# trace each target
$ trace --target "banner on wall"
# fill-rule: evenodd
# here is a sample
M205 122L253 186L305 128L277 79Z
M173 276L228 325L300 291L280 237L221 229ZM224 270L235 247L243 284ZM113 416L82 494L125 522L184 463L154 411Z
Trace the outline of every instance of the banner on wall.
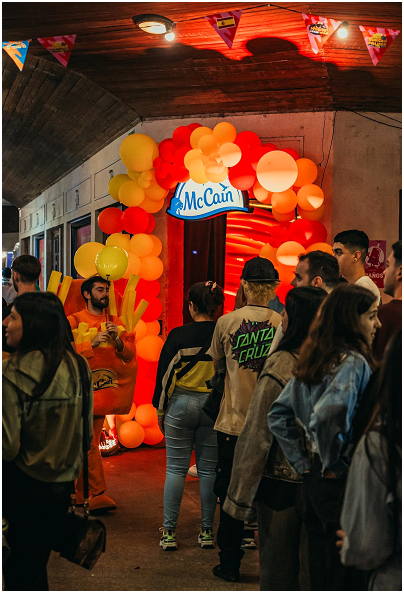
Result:
M76 37L76 35L72 35L68 36L60 36L54 37L38 38L38 40L49 52L53 54L60 63L65 67L67 66Z
M20 71L22 71L26 57L30 40L18 41L14 41L2 42L2 47L18 67Z
M191 179L184 183L179 183L171 200L169 207L166 212L172 216L184 220L194 220L210 218L228 211L248 211L248 207L246 206L243 192L234 188L227 179L220 183L216 183L208 182L204 184L198 184Z
M204 17L210 24L228 46L231 49L241 17L242 9L237 11L232 11L220 13Z
M386 252L386 240L369 240L369 246L368 253L365 260L365 272L375 283L380 288L384 288L384 271L386 267L385 264L387 255Z
M343 21L339 21L325 17L309 15L302 13L302 16L304 20L311 47L314 53L317 54L327 40L338 28Z
M371 58L373 65L376 66L384 54L386 50L398 35L401 31L378 27L369 27L359 26L362 33Z

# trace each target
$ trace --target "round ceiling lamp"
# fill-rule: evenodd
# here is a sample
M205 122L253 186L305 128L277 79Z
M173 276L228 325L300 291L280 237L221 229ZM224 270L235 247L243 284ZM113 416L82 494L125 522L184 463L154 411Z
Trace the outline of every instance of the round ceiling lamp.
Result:
M141 14L143 15L133 16L132 19L135 25L136 25L143 31L150 34L159 35L164 35L168 41L172 41L175 37L174 33L175 25L173 21L166 17L158 15L150 14Z

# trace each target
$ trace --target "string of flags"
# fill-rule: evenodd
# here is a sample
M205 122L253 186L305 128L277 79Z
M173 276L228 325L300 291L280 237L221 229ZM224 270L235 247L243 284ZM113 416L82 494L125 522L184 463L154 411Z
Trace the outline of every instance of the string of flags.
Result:
M339 28L342 22L331 18L312 15L302 14L312 51L317 55L332 34ZM375 27L359 26L374 66L377 65L387 49L401 31L382 27ZM234 10L206 16L204 17L230 49L232 48L243 10ZM76 35L38 38L38 41L66 68L76 39ZM30 40L2 42L2 47L22 72L30 41Z

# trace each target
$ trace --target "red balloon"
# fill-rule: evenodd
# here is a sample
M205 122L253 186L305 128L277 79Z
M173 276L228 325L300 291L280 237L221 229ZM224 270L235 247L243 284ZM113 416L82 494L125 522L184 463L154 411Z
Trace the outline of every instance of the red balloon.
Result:
M157 181L157 174L156 176L156 180L159 186L167 190L172 188L176 186L178 184L177 183L173 178L171 174L167 174L163 179L158 179Z
M303 219L298 219L291 223L289 229L290 239L299 243L305 247L308 245L313 235L313 227L311 222Z
M148 298L157 297L160 291L160 285L159 280L147 281L141 278L136 286L136 291L138 295L148 301Z
M153 215L149 213L148 214L149 218L148 220L148 224L144 231L142 231L146 234L151 234L155 227L155 219Z
M104 233L108 234L119 233L123 230L122 220L123 212L119 209L114 207L110 207L101 211L98 217L98 226Z
M157 319L161 315L162 309L162 305L160 301L155 297L151 297L144 300L148 300L149 304L146 310L142 316L142 320L146 322L153 321Z
M294 149L290 148L286 148L281 150L284 152L285 152L294 158L294 160L298 160L300 158L299 153Z
M202 124L196 123L193 123L186 126L191 130L191 134L196 128L201 127L202 127Z
M246 156L248 151L253 150L261 146L261 141L258 135L253 132L245 131L237 134L236 138L233 142L241 149L243 153L243 157Z
M130 207L124 211L122 218L123 229L129 233L134 234L143 233L147 226L149 222L149 216L147 212L140 207Z
M190 148L186 147L181 147L176 151L174 159L174 166L179 167L185 167L184 162L185 155L186 155Z
M275 144L271 143L265 143L263 146L270 149L270 150L266 151L269 152L273 150L278 150L278 148Z
M281 282L276 290L276 294L283 305L284 303L285 305L285 298L287 294L293 287L287 282Z
M163 160L162 161L162 162L156 169L155 173L156 179L161 180L163 179L171 173L172 168L172 164L167 161ZM159 181L156 182L159 183Z
M163 140L159 144L159 156L170 163L173 163L176 150L176 146L171 138Z
M126 288L126 287L128 280L129 279L127 279L122 278L114 282L114 288L115 292L120 293L118 294L122 297Z
M233 187L242 191L247 190L253 186L256 180L256 173L250 163L248 157L242 158L240 162L236 165L230 168L228 176L230 182Z
M190 144L190 136L192 132L188 126L180 126L175 130L173 134L172 139L175 145L178 149L185 147L189 150Z
M327 230L325 226L320 222L316 221L311 221L311 224L313 228L313 234L310 240L308 245L310 245L316 243L325 243L327 238Z
M190 174L188 170L184 167L177 167L174 165L171 171L171 176L174 182L181 183L188 181L190 178Z
M154 391L156 374L157 370L158 362L148 362L138 356L137 358L138 366L135 389L134 396L134 401L138 404L151 403Z
M252 150L249 156L253 169L256 170L258 161L260 160L263 155L271 151L276 149L276 147L274 148L265 145L260 147L259 147ZM270 145L273 146L275 145Z

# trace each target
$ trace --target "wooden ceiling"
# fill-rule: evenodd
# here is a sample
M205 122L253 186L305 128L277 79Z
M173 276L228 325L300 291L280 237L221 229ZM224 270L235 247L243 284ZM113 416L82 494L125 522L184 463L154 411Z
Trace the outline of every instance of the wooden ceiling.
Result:
M401 30L401 3L329 2L263 4L247 2L226 3L182 2L98 2L3 3L3 41L32 39L22 74L3 51L3 197L20 207L140 119L148 118L247 112L278 112L323 110L327 108L344 107L358 110L401 111L401 33L387 50L379 64L374 68L358 25L387 27ZM333 35L317 56L311 51L301 12L349 21L349 37L344 41ZM159 36L147 34L134 26L131 17L144 13L161 14L176 22L176 40L172 43ZM235 9L243 11L233 46L231 51L203 16ZM77 34L68 67L64 69L36 39L41 37Z

